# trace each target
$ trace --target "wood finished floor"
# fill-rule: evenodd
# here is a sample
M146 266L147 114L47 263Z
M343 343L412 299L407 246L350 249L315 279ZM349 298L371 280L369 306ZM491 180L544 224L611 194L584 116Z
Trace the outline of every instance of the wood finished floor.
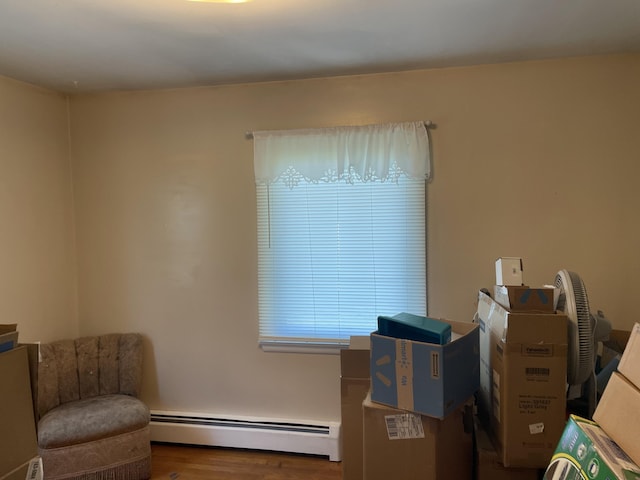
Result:
M240 480L292 480L296 479L315 480L342 480L341 463L329 461L327 457L320 457L281 453L221 448L159 444L153 443L152 448L152 480L225 480L229 479Z

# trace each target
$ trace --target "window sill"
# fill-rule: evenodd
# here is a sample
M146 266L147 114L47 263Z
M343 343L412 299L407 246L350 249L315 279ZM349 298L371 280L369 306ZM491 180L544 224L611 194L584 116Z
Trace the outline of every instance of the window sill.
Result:
M341 350L349 347L349 343L347 340L343 343L330 343L299 341L261 341L259 344L262 350L266 352L291 353L316 354L324 354L335 355L339 354Z

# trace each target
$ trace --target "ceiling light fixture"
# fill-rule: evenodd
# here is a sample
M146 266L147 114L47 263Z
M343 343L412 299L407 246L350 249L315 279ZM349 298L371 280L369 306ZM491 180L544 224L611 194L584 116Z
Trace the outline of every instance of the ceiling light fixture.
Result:
M205 3L247 3L253 0L188 0L186 1Z

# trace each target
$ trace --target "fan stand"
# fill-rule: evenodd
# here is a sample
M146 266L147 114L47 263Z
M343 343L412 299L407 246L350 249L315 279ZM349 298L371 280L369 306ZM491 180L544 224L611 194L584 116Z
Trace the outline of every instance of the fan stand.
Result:
M594 371L583 384L575 385L570 385L568 389L567 402L567 408L570 413L578 415L591 420L597 404L597 381L595 373ZM579 389L580 393L573 398L574 396L570 394L574 389Z

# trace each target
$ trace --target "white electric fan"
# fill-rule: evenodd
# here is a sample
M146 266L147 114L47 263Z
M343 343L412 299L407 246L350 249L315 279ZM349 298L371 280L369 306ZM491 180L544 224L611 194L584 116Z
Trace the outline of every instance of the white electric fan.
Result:
M586 412L581 412L591 419L597 402L597 390L595 370L598 343L607 339L611 330L611 324L599 310L596 316L590 313L586 289L582 280L576 273L566 270L562 270L557 273L554 284L560 291L557 309L567 315L569 323L568 327L567 400L581 399L586 400Z

